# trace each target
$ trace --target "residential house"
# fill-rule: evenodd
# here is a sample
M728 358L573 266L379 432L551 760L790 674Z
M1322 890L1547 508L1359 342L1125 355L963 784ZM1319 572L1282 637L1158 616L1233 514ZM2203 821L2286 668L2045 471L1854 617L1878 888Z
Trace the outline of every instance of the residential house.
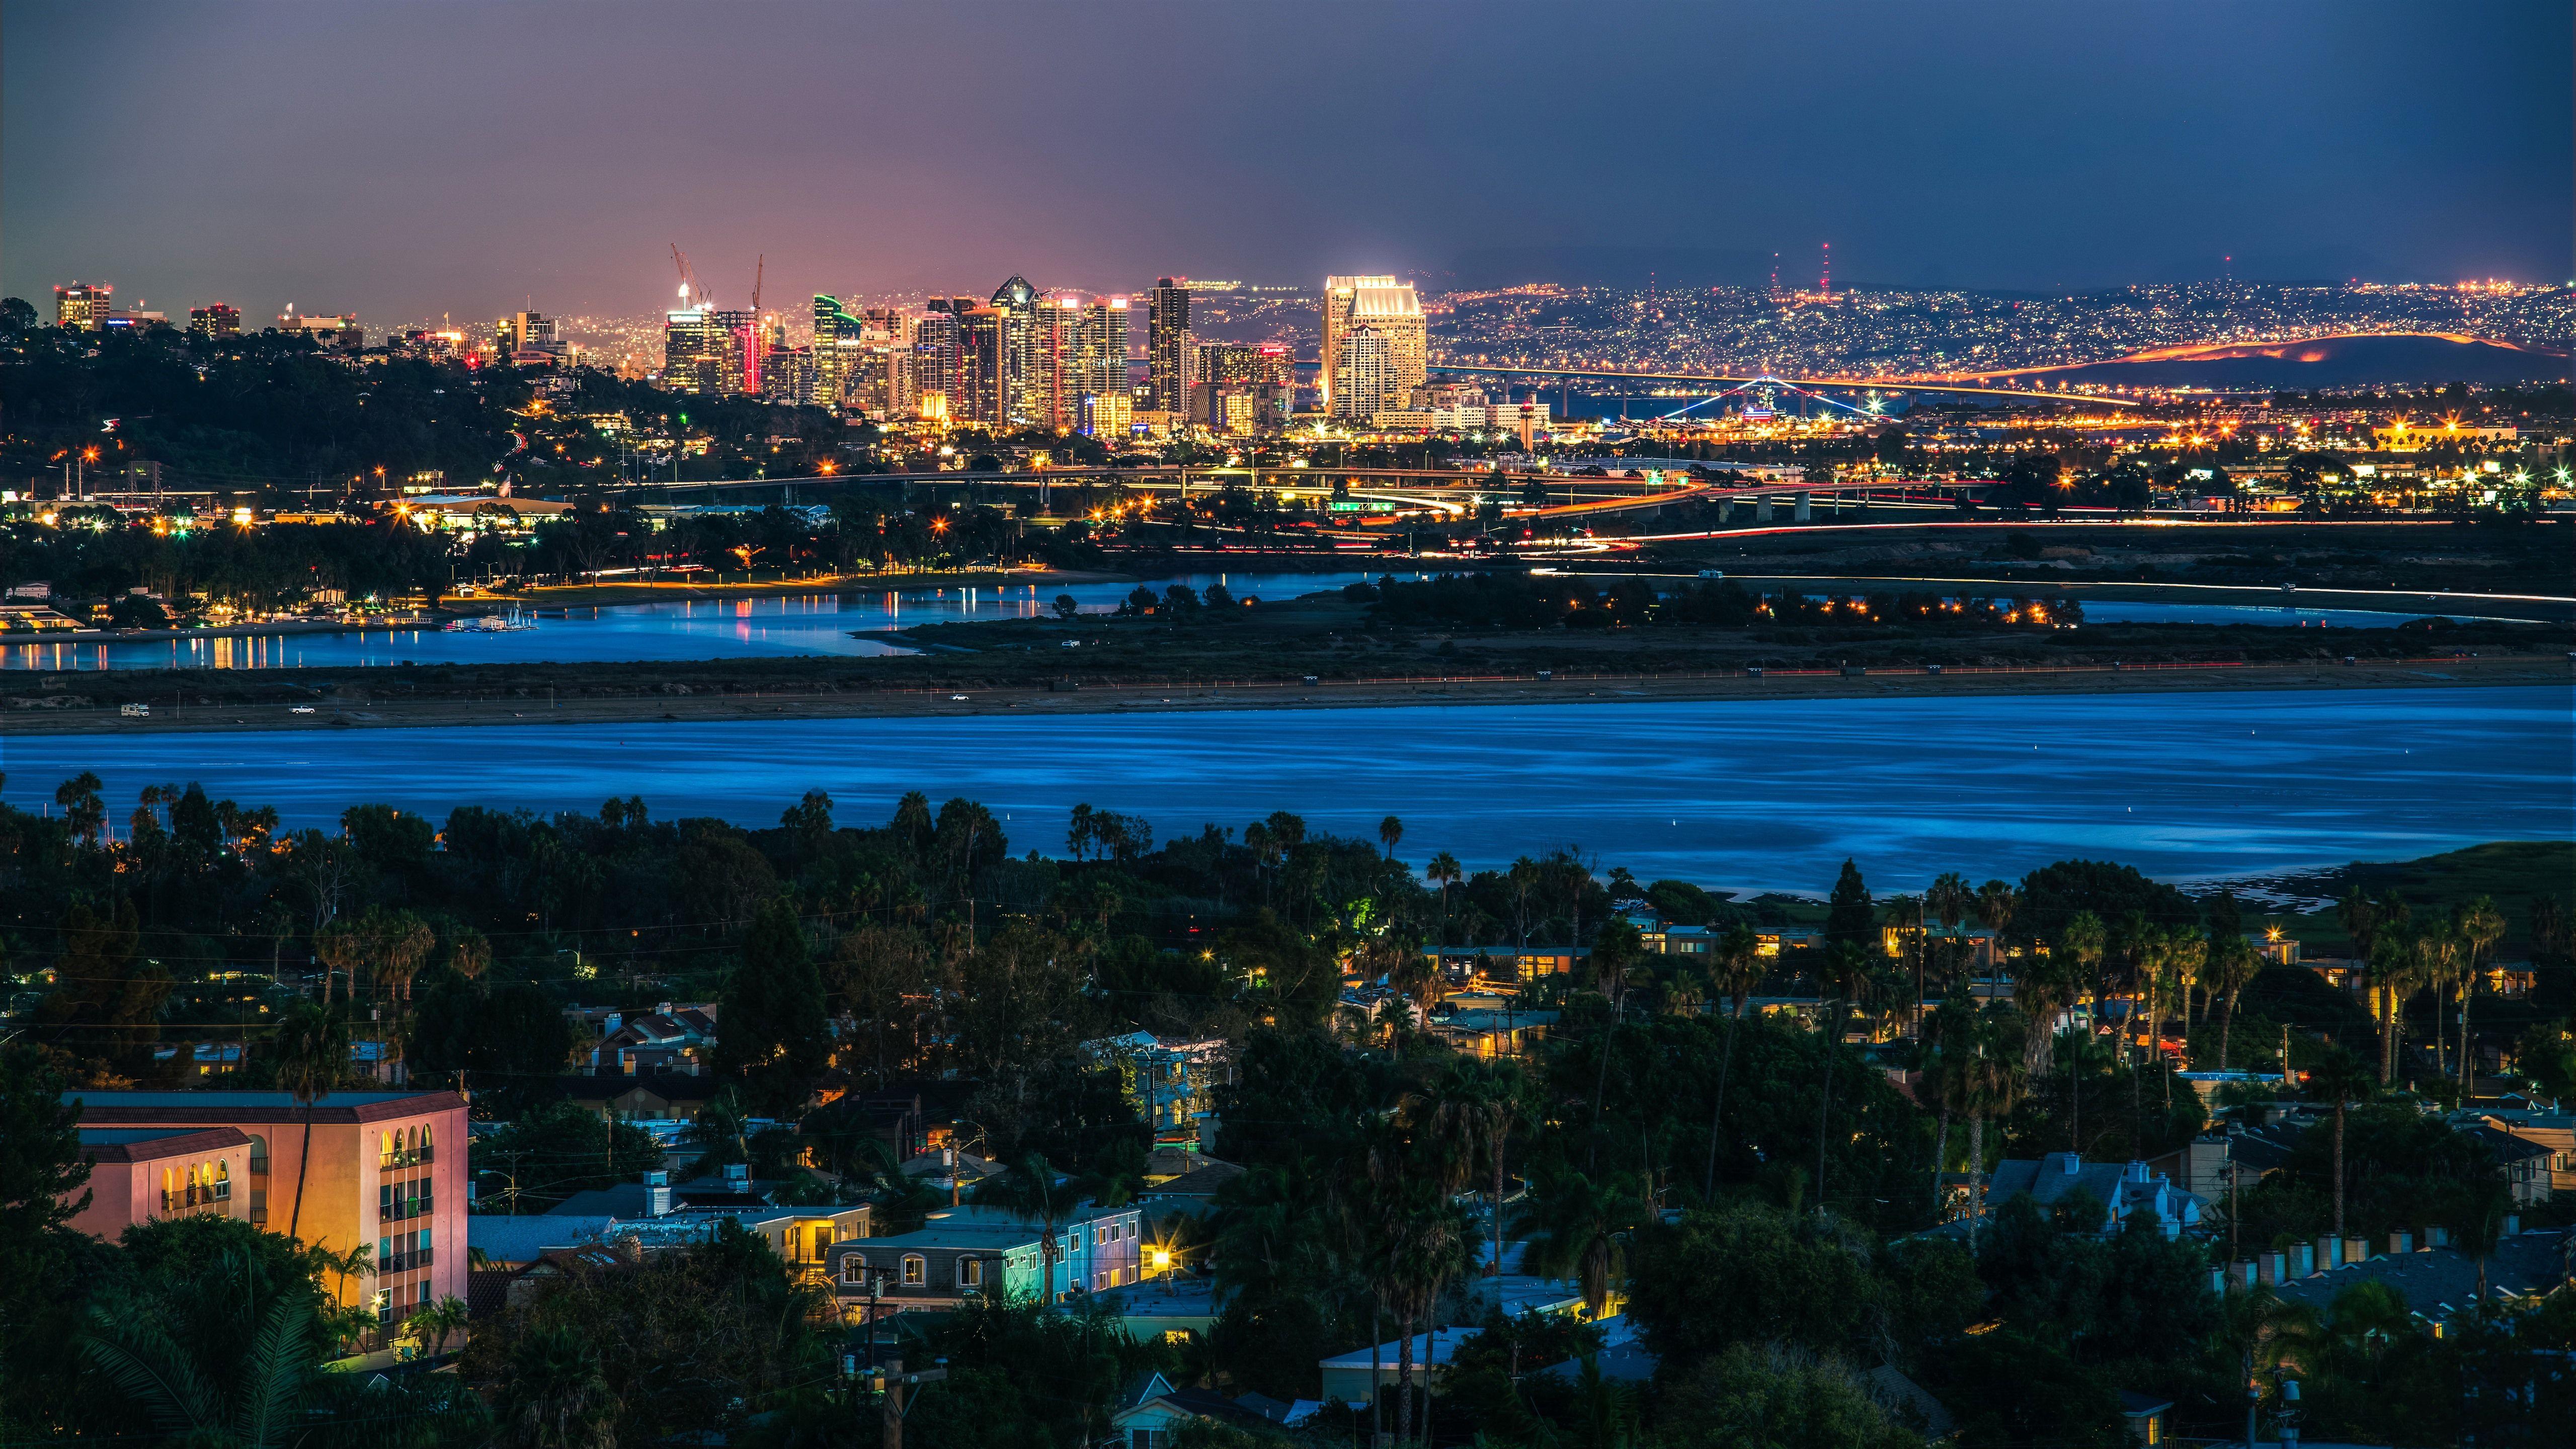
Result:
M2458 1128L2485 1127L2543 1148L2546 1158L2532 1159L2517 1153L2517 1160L2537 1163L2525 1171L2545 1174L2548 1193L2576 1192L2576 1113L2504 1106L2466 1109L2452 1114L2451 1123Z
M2413 1316L2437 1334L2473 1310L2477 1297L2480 1264L2466 1252L2436 1241L2441 1230L2431 1227L2419 1234L2408 1229L2390 1233L2385 1254L2370 1254L2368 1239L2347 1239L2338 1265L2305 1274L2285 1273L2274 1290L2283 1299L2330 1315L2333 1302L2346 1288L2361 1282L2377 1282L2395 1290ZM2563 1228L2522 1232L2518 1218L2509 1218L2484 1266L2489 1302L2533 1302L2576 1285L2576 1230Z
M235 1127L82 1128L78 1131L81 1155L91 1166L88 1204L68 1222L74 1229L115 1243L128 1227L159 1219L208 1215L248 1219L250 1138Z
M1083 1043L1081 1057L1091 1065L1114 1065L1121 1073L1123 1091L1132 1106L1152 1128L1156 1144L1198 1145L1205 1140L1201 1129L1213 1111L1212 1088L1231 1080L1230 1046L1223 1038L1200 1040L1164 1039L1143 1031Z
M376 1272L343 1283L344 1302L371 1305L382 1322L397 1322L419 1306L465 1294L466 1104L455 1092L332 1092L300 1105L290 1093L273 1091L77 1091L63 1094L81 1106L83 1127L97 1129L234 1129L248 1141L224 1162L248 1188L248 1220L339 1256L364 1245L372 1251Z
M665 1001L650 1013L605 1012L599 1019L601 1038L588 1057L594 1075L635 1077L665 1074L703 1074L716 1041L717 1007L712 1002L677 1007Z
M1443 945L1424 949L1444 973L1453 972L1499 981L1531 982L1546 976L1575 974L1583 970L1591 948L1580 946L1479 946Z
M2166 1174L2152 1170L2146 1162L2086 1163L2075 1153L2061 1151L2037 1160L2005 1159L1987 1180L1986 1205L1990 1213L2016 1197L2028 1196L2044 1207L2057 1207L2088 1196L2102 1215L2086 1228L2104 1236L2125 1230L2131 1222L2143 1219L2156 1225L2169 1240L2201 1224L2204 1200L2180 1187ZM1967 1225L1959 1221L1948 1227L1963 1233Z
M1312 1405L1287 1406L1251 1393L1234 1400L1204 1388L1174 1389L1161 1373L1148 1373L1122 1393L1119 1407L1111 1415L1112 1436L1101 1449L1168 1449L1182 1425L1201 1420L1247 1426L1274 1422L1293 1423L1302 1421L1301 1406L1311 1412Z
M2120 1390L2119 1395L2122 1415L2131 1444L2141 1449L2153 1449L2165 1443L2168 1435L2173 1401L2162 1396Z
M1143 1243L1140 1209L1079 1206L1057 1228L1051 1244L1045 1226L1007 1209L977 1205L932 1212L921 1228L911 1233L834 1242L827 1251L829 1279L847 1314L868 1300L871 1285L884 1310L953 1308L967 1297L998 1292L1017 1299L1097 1292L1132 1285L1155 1274Z
M1364 1347L1319 1361L1323 1399L1361 1405L1371 1401L1372 1349ZM1416 1335L1413 1341L1413 1372L1426 1391L1436 1392L1455 1351L1482 1330L1472 1327L1453 1327ZM1399 1339L1376 1346L1376 1382L1389 1387L1397 1383L1398 1359L1403 1340Z
M1431 1013L1424 1025L1430 1033L1461 1054L1489 1058L1523 1055L1545 1037L1560 1015L1555 1011L1514 1009L1454 1009L1446 1002Z
M563 1098L608 1120L694 1121L726 1084L707 1076L663 1072L632 1077L621 1075L568 1076L555 1079L552 1089Z

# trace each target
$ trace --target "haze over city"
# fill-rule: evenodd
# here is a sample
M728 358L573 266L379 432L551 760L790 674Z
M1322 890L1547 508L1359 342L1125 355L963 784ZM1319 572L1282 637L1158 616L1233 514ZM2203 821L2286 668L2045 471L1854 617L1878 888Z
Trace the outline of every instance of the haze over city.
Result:
M670 296L666 246L676 240L725 298L747 297L759 255L779 295L967 289L1022 272L1042 284L1134 293L1162 274L1313 284L1326 273L1403 273L1431 289L1537 280L1757 284L1773 251L1803 280L1827 240L1845 283L2065 290L2233 274L2245 280L2559 281L2570 266L2569 11L2559 4L2074 7L2050 4L1693 6L768 5L716 12L690 5L10 4L7 8L3 284L23 296L75 275L174 308L220 296L265 317L286 305L385 320L483 316L524 304L572 315L641 315Z
M2576 1412L2576 111L2568 3L1332 3L0 2L0 1449L2301 1449L2566 1449Z

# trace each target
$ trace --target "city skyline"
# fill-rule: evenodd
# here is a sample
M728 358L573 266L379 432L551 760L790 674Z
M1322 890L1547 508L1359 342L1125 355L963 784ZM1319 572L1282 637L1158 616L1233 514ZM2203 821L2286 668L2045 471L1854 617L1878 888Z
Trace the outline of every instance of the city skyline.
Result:
M1831 241L1841 284L2050 289L2189 279L2563 280L2570 204L2564 10L2494 6L2474 28L2400 9L2183 7L2147 20L1996 5L1931 19L1863 7L1822 12L1613 10L1575 25L1523 25L1490 8L1196 14L1177 31L1159 6L930 12L764 7L761 24L711 32L674 10L603 31L591 10L381 9L316 18L291 6L85 9L9 6L5 290L34 299L54 283L97 280L172 314L217 299L264 318L285 304L370 318L643 312L673 295L668 246L692 252L722 307L745 301L761 257L775 296L935 290L987 273L1134 296L1166 274L1305 283L1325 274L1399 274L1429 292L1501 280L1759 282L1771 259L1803 284ZM1056 122L1046 77L1109 76L1110 114L1134 116L1145 102L1197 118L1144 150ZM752 98L813 97L876 118L867 126L778 127L778 106L675 100L690 72L741 75ZM974 54L994 102L966 120L930 104L955 71L904 59ZM1332 41L1340 60L1324 83L1257 58L1299 34ZM207 76L346 76L344 101L302 85L209 83ZM1342 92L1387 96L1394 111L1332 104ZM115 55L113 67L64 66L70 54Z

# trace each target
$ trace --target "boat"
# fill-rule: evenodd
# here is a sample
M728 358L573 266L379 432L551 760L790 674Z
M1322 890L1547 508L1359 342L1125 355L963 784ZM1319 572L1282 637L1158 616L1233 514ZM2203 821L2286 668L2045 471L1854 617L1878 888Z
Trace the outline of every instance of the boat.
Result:
M499 614L486 614L449 620L443 627L445 632L474 632L489 633L531 630L537 627L534 620L522 616L518 605L513 604L506 616Z

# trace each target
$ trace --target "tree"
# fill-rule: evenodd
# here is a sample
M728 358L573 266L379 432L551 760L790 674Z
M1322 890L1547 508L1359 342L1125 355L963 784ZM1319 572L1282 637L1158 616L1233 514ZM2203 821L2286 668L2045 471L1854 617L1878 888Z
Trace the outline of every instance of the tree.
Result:
M222 1265L226 1282L216 1297L239 1306L229 1325L246 1331L247 1354L228 1363L237 1346L227 1334L172 1332L182 1326L151 1313L121 1314L94 1307L82 1354L166 1435L205 1449L267 1449L292 1443L307 1430L301 1410L314 1367L313 1312L310 1300L280 1294L251 1323L247 1310L261 1296L252 1263L232 1258Z
M1597 1184L1580 1172L1560 1169L1541 1173L1517 1219L1517 1229L1530 1235L1524 1255L1524 1270L1543 1276L1576 1280L1590 1317L1601 1316L1613 1287L1627 1276L1626 1235L1648 1219L1647 1207L1636 1180L1619 1176Z
M1972 1245L1984 1212L1984 1127L1987 1119L2007 1116L2020 1099L2025 1079L2018 1028L2002 1013L1989 1010L1974 1020L1954 1068L1970 1126L1970 1230Z
M1748 999L1761 980L1763 971L1758 938L1750 925L1736 921L1715 943L1709 959L1710 986L1713 993L1728 1004L1724 1047L1712 1115L1703 1186L1703 1198L1713 1199L1719 1141L1722 1131L1724 1103L1739 1026Z
M1631 965L1641 950L1641 936L1633 925L1615 916L1597 934L1589 960L1595 986L1611 1004L1612 1015L1600 1043L1600 1058L1593 1101L1592 1134L1597 1139L1602 1097L1606 1089L1608 1066L1618 1033ZM1598 1150L1596 1140L1586 1151Z
M84 771L56 788L53 802L64 809L65 819L74 837L85 845L97 845L107 818L101 794L104 782L94 772Z
M1829 895L1825 936L1828 946L1840 944L1862 947L1869 944L1875 928L1875 918L1870 894L1854 861L1847 858Z
M2397 1066L2397 1035L2401 1022L2400 1008L2419 980L2417 962L2409 944L2390 932L2376 935L2362 972L2379 1030L2379 1082L2384 1086L2393 1083Z
M737 1080L757 1107L782 1111L801 1106L827 1061L830 1043L820 974L806 945L801 918L790 900L778 896L757 909L743 949L743 960L729 979L718 1016L723 1026L716 1049L717 1070Z
M321 1004L305 1001L293 1005L279 1020L272 1048L276 1081L297 1102L303 1113L302 1144L298 1154L296 1186L288 1237L300 1239L300 1212L310 1156L314 1104L343 1076L350 1058L345 1026Z
M2345 1148L2348 1107L2356 1101L2368 1101L2375 1095L2373 1079L2355 1056L2341 1048L2329 1048L2323 1057L2308 1069L2305 1087L2310 1099L2331 1101L2334 1111L2332 1150L2333 1233L2339 1241L2346 1233L2345 1207L2346 1189Z
M1739 1343L1676 1378L1658 1422L1676 1435L1666 1442L1787 1449L1919 1449L1922 1437L1893 1421L1845 1361L1788 1345Z
M2475 1081L2474 1056L2469 1022L2471 1001L2478 980L2493 948L2505 935L2506 922L2490 896L2480 894L2460 909L2456 928L2468 947L2467 972L2461 987L2459 1023L2461 1062L2459 1078L2463 1100L2471 1093Z
M1040 1228L1043 1275L1040 1298L1042 1306L1056 1302L1053 1265L1063 1254L1060 1229L1072 1206L1072 1189L1042 1155L1028 1153L982 1185L974 1198L978 1205L996 1207L1016 1213L1024 1224Z
M1404 826L1400 819L1393 815L1388 815L1380 822L1377 834L1383 845L1388 859L1393 860L1395 850L1404 833Z
M2260 962L2241 934L2232 932L2212 937L2209 984L2224 1000L2218 1069L2226 1071L2233 1016L2241 993L2259 971Z
M24 1046L0 1050L0 1252L13 1256L30 1251L37 1241L87 1208L92 1200L86 1186L92 1170L81 1150L78 1129L81 1107L78 1099L65 1100L63 1080L40 1053Z

